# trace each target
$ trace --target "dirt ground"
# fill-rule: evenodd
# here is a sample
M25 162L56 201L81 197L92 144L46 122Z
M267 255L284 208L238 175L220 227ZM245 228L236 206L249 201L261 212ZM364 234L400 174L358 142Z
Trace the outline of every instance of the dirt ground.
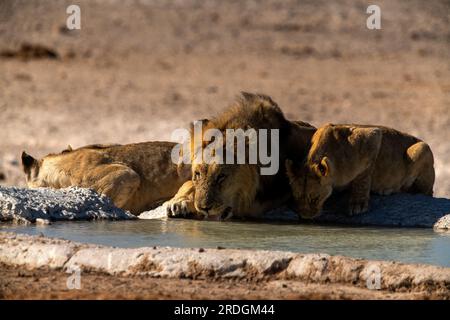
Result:
M25 150L36 156L58 151L70 144L74 147L100 142L127 143L150 140L170 140L172 130L186 126L189 121L212 116L231 103L240 91L260 92L273 96L290 119L300 119L319 125L329 122L382 124L412 133L430 143L435 155L437 177L435 195L450 197L450 168L446 163L450 155L450 32L449 1L377 1L382 13L382 30L366 29L366 1L302 1L288 0L238 1L200 0L172 1L150 0L133 1L83 0L77 1L81 9L81 30L69 31L65 26L67 6L73 1L47 1L5 0L0 2L0 184L24 185L19 164L20 151Z
M426 292L416 293L403 292L397 293L330 284L323 285L302 283L297 281L276 281L242 282L234 280L222 281L179 279L163 279L159 278L112 276L104 274L84 272L81 275L81 288L69 290L67 286L67 280L70 275L61 271L41 270L30 271L23 268L13 267L0 264L0 299L179 299L183 300L188 299L238 299L242 300L277 299L285 300L294 299L422 299L448 299L449 297Z

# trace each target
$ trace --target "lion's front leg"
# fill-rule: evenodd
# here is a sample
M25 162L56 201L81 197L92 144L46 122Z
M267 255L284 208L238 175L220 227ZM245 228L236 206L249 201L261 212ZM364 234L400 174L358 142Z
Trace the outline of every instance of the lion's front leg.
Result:
M166 207L168 217L174 217L172 218L181 217L187 217L191 215L200 215L195 208L194 203L195 188L193 185L192 181L186 181L180 188L174 197L164 203Z
M358 176L351 184L349 199L348 210L348 215L356 215L368 211L369 207L370 193L371 189L372 177L372 170L368 169Z
M372 185L372 178L376 160L380 151L382 139L382 131L377 128L354 128L348 139L354 151L358 150L359 154L367 158L367 166L352 182L350 188L350 193L348 211L348 215L354 215L366 212L369 208L370 193Z
M140 186L141 180L138 174L129 167L123 164L117 164L113 163L113 164L102 165L92 170L84 177L84 182L80 185L83 187L90 187L97 191L98 193L103 194L109 197L117 207L118 207L129 211L130 201Z

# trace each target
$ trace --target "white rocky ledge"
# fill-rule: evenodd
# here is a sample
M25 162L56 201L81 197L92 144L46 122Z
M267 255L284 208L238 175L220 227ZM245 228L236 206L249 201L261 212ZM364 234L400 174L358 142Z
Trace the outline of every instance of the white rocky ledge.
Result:
M103 219L116 220L137 219L134 215L114 206L108 197L98 195L94 190L75 187L63 189L50 189L46 188L30 189L11 187L0 187L0 221L7 221L47 223L51 221L74 220L88 220ZM363 225L393 227L425 227L445 231L450 231L450 199L437 198L421 195L398 194L390 196L372 196L370 204L371 208L369 212L360 215L350 216L330 210L312 222L314 223L328 223L352 225ZM285 209L279 209L265 214L262 219L269 220L298 221L297 215L293 212ZM159 219L167 217L165 207L161 206L154 210L142 213L138 218L145 219Z
M95 191L89 189L74 187L63 189L54 189L44 188L30 189L11 187L0 187L0 221L31 222L39 222L67 220L86 220L107 219L114 220L135 219L135 216L125 211L114 206L108 197L98 195Z
M366 288L374 275L380 278L380 289L392 292L426 292L432 291L450 299L450 268L446 268L428 265L408 264L385 261L374 261L322 254L301 254L289 252L252 250L212 249L191 249L160 247L148 247L133 249L126 249L76 243L65 240L0 232L0 262L8 265L25 267L30 269L43 268L70 270L78 266L84 272L94 271L112 275L202 279L245 279L249 281L264 280L287 280L326 284L333 283Z
M398 227L410 227L433 228L437 231L450 231L450 199L429 197L431 196L404 194L396 194L389 196L372 196L370 206L370 211L366 213L354 216L349 216L343 213L333 213L337 210L330 208L321 216L311 221L303 221L304 223L335 224L367 226ZM262 220L275 221L287 221L298 222L298 215L288 209L277 209L264 214ZM160 219L166 217L166 209L163 205L153 210L142 213L139 217L141 219Z
M450 199L433 197L419 194L403 194L396 194L388 196L371 196L370 207L369 212L360 215L352 216L348 216L344 214L328 213L318 218L317 222L324 222L354 225L368 225L390 227L417 227L432 228L444 230L450 229Z

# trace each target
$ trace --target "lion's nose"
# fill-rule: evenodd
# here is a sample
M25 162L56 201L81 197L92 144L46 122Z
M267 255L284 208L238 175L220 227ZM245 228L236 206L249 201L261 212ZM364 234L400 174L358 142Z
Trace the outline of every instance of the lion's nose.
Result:
M202 211L207 212L212 209L212 206L201 206L198 208Z
M318 211L303 208L299 208L301 209L298 209L299 215L300 213L301 218L306 219L312 219L318 216L319 212L316 212Z

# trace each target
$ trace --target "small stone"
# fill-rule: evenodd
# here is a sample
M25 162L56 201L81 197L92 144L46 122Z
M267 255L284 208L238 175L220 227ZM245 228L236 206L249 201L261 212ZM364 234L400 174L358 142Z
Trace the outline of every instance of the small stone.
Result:
M225 247L219 246L217 246L217 250L221 250L225 249Z
M51 221L47 219L37 218L36 221L35 221L37 225L51 225Z
M205 251L205 249L201 248L197 251L200 253L206 252Z
M439 219L434 225L434 229L437 231L450 231L450 214L447 214Z

